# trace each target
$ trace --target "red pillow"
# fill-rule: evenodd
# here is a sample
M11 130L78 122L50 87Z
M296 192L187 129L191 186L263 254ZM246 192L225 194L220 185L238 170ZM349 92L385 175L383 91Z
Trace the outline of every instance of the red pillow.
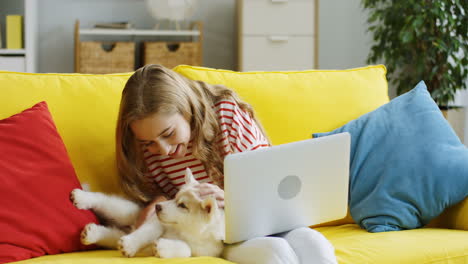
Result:
M77 178L63 142L56 128L45 102L41 102L23 112L0 121L0 247L0 263L22 260L47 254L55 254L88 249L80 243L80 232L87 223L93 222L98 223L95 216L90 210L80 210L74 207L69 198L70 191L81 186Z

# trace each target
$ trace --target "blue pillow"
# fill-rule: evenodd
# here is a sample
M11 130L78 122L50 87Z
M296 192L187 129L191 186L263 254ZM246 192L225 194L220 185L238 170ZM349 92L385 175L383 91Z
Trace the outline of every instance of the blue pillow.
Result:
M315 133L314 138L348 131L351 135L350 182L349 205L352 218L369 232L379 232L418 228L424 226L432 219L442 213L444 209L461 201L468 195L468 150L461 142L440 111L427 90L425 83L421 81L413 90L396 98L372 112L368 113L329 133Z

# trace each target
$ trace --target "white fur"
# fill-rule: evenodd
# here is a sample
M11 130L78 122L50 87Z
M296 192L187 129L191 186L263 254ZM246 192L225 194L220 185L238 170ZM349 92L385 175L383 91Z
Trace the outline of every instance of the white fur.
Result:
M80 237L83 244L94 244L113 249L119 249L124 256L132 257L139 252L143 254L151 254L163 258L199 256L220 256L224 246L224 210L218 208L216 201L213 197L201 200L194 188L198 183L194 178L191 172L187 167L185 178L186 183L177 194L175 199L160 203L159 204L162 209L144 223L137 229L133 227L142 208L133 202L119 197L96 192L90 192L79 189L72 190L71 199L75 206L80 209L91 209L100 217L112 223L106 226L92 223L85 226ZM179 207L183 202L187 209Z
M121 230L115 227L109 227L98 225L94 223L91 223L86 225L81 234L81 242L85 245L98 244L104 247L111 248L117 248L117 241L126 233Z
M212 197L201 200L193 187L199 184L195 179L189 169L186 169L185 184L177 194L175 199L160 203L161 210L157 212L158 217L165 231L162 237L156 241L155 250L156 254L163 258L176 256L181 257L185 257L188 255L187 248L190 249L190 256L220 256L224 247L223 241L225 229L224 210L218 208L216 200Z
M89 224L84 228L81 234L81 239L82 243L87 245L92 244L114 249L119 249L124 256L133 257L136 253L149 246L164 232L156 216L149 219L135 230L134 225L142 208L134 202L124 199L120 197L96 192L89 192L78 189L74 189L71 194L71 199L75 206L80 209L92 209L97 215L105 220L111 222L108 226Z
M189 245L183 241L175 239L159 238L155 244L154 245L154 250L153 248L154 255L163 258L187 257L191 257L191 250Z

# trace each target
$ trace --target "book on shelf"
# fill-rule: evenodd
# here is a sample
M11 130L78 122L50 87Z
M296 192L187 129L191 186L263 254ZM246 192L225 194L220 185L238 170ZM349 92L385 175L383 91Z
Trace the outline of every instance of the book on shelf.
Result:
M6 18L6 48L9 49L23 49L24 45L23 44L23 16L21 15L7 15Z
M101 23L97 23L93 26L96 28L109 29L129 29L133 28L133 26L130 22L126 21L122 22L117 22Z

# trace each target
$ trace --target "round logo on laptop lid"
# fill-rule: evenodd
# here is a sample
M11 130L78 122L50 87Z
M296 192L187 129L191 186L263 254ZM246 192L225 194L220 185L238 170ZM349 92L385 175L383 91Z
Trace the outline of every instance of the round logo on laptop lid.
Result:
M281 198L285 200L287 200L291 199L295 197L299 194L302 185L301 181L299 177L295 175L289 175L282 179L278 186L278 193Z

